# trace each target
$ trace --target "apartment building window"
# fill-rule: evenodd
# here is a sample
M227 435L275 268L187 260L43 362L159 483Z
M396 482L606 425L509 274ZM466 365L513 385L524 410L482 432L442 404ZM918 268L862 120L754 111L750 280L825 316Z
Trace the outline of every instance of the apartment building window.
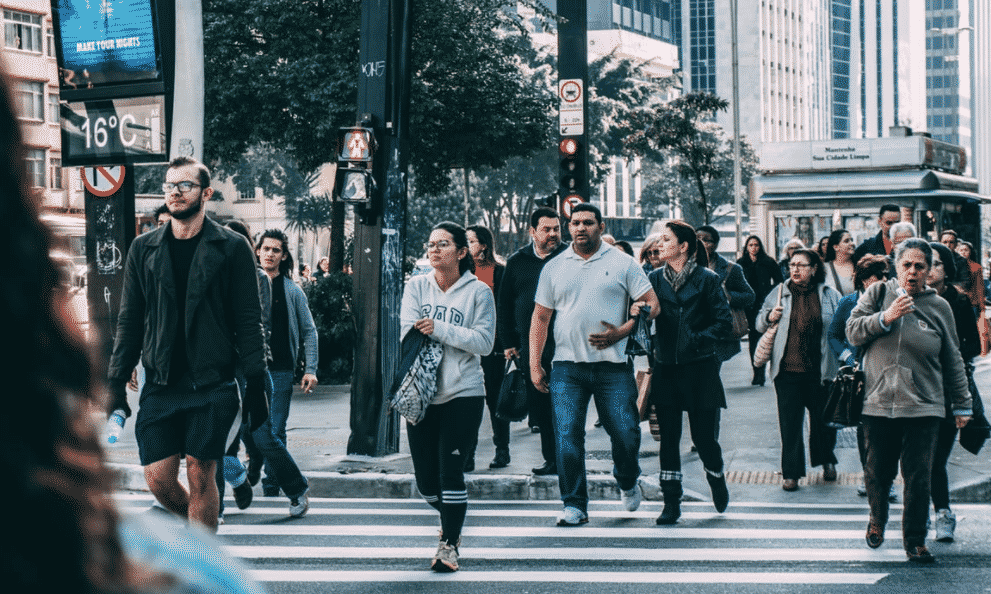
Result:
M10 10L4 10L4 19L5 47L35 53L43 53L41 16Z
M54 58L56 57L55 48L54 32L52 27L46 27L46 40L47 56Z
M59 97L57 93L51 90L50 89L47 99L48 112L47 117L47 121L58 124L60 120Z
M25 158L28 174L28 179L31 187L44 187L46 184L45 167L45 153L44 149L27 149Z
M61 158L52 157L49 161L50 180L49 187L55 190L60 190L64 189L62 163Z
M32 119L44 121L44 84L40 82L30 81L19 81L17 85L17 94L19 98L20 117L28 119Z

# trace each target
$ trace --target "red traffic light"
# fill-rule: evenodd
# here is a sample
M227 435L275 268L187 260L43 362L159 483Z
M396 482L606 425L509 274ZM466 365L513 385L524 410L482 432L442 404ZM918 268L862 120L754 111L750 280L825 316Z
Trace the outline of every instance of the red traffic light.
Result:
M368 163L372 162L372 157L375 150L375 140L373 130L367 128L355 127L349 128L342 128L340 132L339 149L339 153L338 157L340 161L364 163Z
M577 154L579 147L578 140L574 138L563 138L559 144L559 149L562 155L567 156L574 156Z

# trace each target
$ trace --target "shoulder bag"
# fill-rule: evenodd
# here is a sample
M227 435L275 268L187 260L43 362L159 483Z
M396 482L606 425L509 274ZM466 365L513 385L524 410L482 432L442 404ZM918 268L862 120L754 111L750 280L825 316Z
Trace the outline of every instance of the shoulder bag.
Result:
M840 368L835 379L831 384L824 409L823 418L826 425L836 429L856 426L860 423L864 400L865 386L865 376L858 363L854 366L845 365Z
M394 409L414 425L423 419L429 406L437 394L437 371L443 355L443 345L412 328L403 339L400 365L391 392L390 408Z
M754 367L762 367L767 364L771 356L780 319L769 326L765 332L761 336L755 349L753 364ZM780 306L782 297L784 283L780 283L779 288L777 302L777 306Z
M749 332L749 326L746 312L742 309L730 307L732 322L732 337L738 339L748 336ZM722 284L724 293L729 304L730 301L730 295L725 285L734 264L731 262L727 265L726 274L726 279Z

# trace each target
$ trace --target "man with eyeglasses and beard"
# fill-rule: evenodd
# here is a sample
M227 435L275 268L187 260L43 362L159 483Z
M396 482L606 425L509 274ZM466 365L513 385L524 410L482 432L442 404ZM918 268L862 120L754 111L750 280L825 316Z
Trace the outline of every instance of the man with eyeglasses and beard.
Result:
M243 407L252 430L269 418L264 390L264 344L254 256L246 239L207 218L202 203L212 195L209 170L195 159L180 157L169 163L163 188L171 222L134 240L128 253L114 346L108 372L111 395L109 410L121 409L130 417L124 388L140 356L146 372L135 429L140 458L149 488L166 510L215 530L218 522L219 498L215 477L217 461L223 458L227 436L240 408L234 373L239 362L248 380ZM185 456L189 490L178 482L179 462Z

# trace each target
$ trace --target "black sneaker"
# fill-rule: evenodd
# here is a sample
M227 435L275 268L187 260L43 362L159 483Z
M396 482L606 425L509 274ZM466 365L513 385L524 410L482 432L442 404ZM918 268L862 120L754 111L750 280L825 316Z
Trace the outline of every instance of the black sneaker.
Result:
M908 561L920 564L930 564L935 562L935 558L933 556L928 550L926 546L923 545L912 547L906 550Z
M233 488L235 502L238 508L242 510L247 509L251 504L253 500L253 491L250 482L246 481L240 485Z

